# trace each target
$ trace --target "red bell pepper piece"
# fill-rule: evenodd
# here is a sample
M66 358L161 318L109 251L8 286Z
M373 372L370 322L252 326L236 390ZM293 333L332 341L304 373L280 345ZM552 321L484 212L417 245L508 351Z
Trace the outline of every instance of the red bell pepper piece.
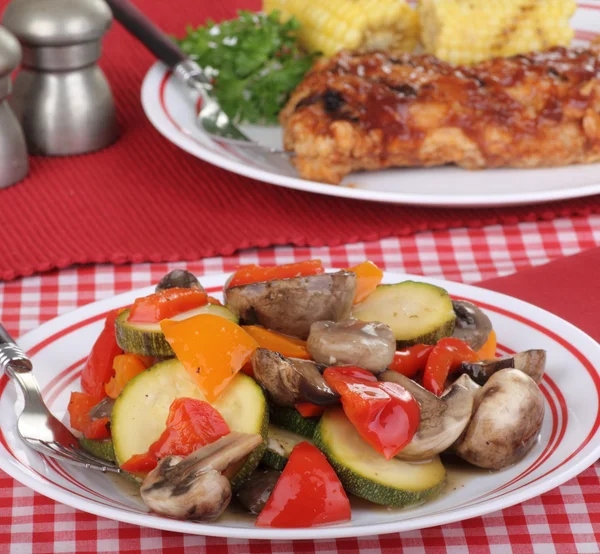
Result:
M155 323L172 317L178 314L206 305L208 302L208 296L204 291L199 289L171 288L152 294L148 296L136 299L131 309L128 320L132 322Z
M349 501L339 479L323 454L314 446L307 442L302 442L295 447L271 495L256 521L256 525L260 527L290 528L309 527L345 521L351 519L351 510Z
M106 439L110 437L109 422L109 418L102 418L92 421L89 415L90 410L99 403L102 398L79 392L72 392L68 406L68 410L70 417L70 424L72 428L83 433L86 438L91 439Z
M434 347L430 345L421 344L417 344L413 346L396 352L393 361L388 368L410 378L415 377L421 371L425 369L429 356Z
M171 404L165 430L159 438L149 448L147 453L135 455L123 464L121 468L132 472L149 471L157 465L158 460L170 455L187 456L199 448L215 441L230 432L228 425L218 411L207 402L191 398L178 398Z
M104 417L93 420L91 420L84 433L84 435L87 439L100 440L107 439L111 436L110 429L110 418Z
M344 375L342 371L349 368L328 367L323 374L329 386L340 394L342 406L345 413L363 439L388 460L400 452L412 439L420 424L420 409L418 404L408 391L396 383L380 382L373 379L362 379L354 375Z
M106 396L104 387L114 374L113 365L114 358L118 355L122 354L123 350L117 345L115 334L115 321L118 316L123 310L119 309L108 313L103 330L95 343L83 369L81 379L81 384L84 391L100 400Z
M120 466L122 470L132 473L147 473L151 471L156 467L158 462L156 456L148 451L148 452L141 454L136 454Z
M332 371L329 371L327 381L330 387L335 388L338 382L361 382L366 381L373 382L377 382L377 377L372 373L362 368L355 366L337 366L332 368Z
M232 276L227 285L226 288L260 282L264 282L273 280L315 275L324 273L324 268L320 260L311 260L308 261L278 266L262 267L254 264L241 266Z
M315 417L319 417L323 415L324 411L324 407L313 404L309 402L302 402L295 405L296 410L305 418Z
M473 351L467 343L456 338L448 337L440 340L433 349L429 356L423 376L423 387L438 396L442 395L448 375L460 367L463 362L475 362L479 360L477 353Z

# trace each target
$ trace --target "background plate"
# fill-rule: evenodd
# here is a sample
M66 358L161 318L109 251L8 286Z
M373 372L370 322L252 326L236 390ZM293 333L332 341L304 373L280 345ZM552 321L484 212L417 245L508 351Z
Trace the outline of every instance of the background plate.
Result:
M545 311L515 299L471 286L420 277L413 278L446 287L454 296L471 299L485 308L497 332L503 351L545 348L548 352L547 374L542 385L547 407L540 440L521 463L500 472L450 470L448 484L441 496L423 505L403 510L389 509L354 500L352 521L344 524L310 529L274 529L254 528L252 519L243 514L229 514L214 524L184 522L149 514L135 492L120 479L73 467L64 467L26 448L16 433L16 419L22 408L22 401L13 384L4 377L0 380L0 467L18 481L55 500L94 514L138 525L186 533L241 538L284 539L316 539L379 534L417 529L475 517L519 503L556 487L582 471L600 457L600 376L594 368L600 366L600 345L568 323ZM131 303L134 298L153 291L149 288L131 292L88 305L51 321L22 337L20 343L33 359L36 374L48 404L58 416L64 415L71 390L79 390L79 377L82 365L103 324L103 316L108 310ZM209 291L218 296L227 275L204 277L201 281ZM398 282L412 276L385 273L385 282Z
M435 168L393 169L382 171L356 173L348 176L340 187L301 179L291 166L286 170L214 141L195 125L195 103L191 92L174 79L163 64L157 63L149 70L142 87L142 101L145 112L155 128L170 141L196 157L235 173L280 186L328 195L383 202L435 206L495 206L524 204L588 196L600 193L600 165L591 165L529 170L513 169L497 169L470 171L451 166ZM575 45L584 45L600 32L600 1L580 2L572 23L576 31ZM282 148L281 130L277 127L244 126L248 135L265 145Z

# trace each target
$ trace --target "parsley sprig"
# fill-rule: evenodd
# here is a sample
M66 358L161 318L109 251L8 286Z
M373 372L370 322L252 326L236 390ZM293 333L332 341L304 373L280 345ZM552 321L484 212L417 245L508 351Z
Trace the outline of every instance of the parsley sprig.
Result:
M315 56L303 53L297 43L297 30L300 24L294 17L282 23L278 12L267 14L239 11L238 18L217 24L211 21L195 29L188 27L186 36L179 41L182 50L200 64L214 79L214 92L223 110L237 122L262 123L276 123L278 114L288 99L290 94L300 82L312 65Z

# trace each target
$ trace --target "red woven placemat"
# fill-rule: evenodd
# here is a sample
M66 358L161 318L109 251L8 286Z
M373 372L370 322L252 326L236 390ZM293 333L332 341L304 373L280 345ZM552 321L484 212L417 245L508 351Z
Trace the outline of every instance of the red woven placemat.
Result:
M102 65L114 91L122 134L117 143L101 152L70 158L32 158L30 176L22 183L0 192L0 279L8 279L70 265L97 262L123 263L128 262L191 260L209 256L230 254L242 248L283 244L320 246L411 234L419 231L543 219L600 212L600 197L528 207L480 210L433 209L387 205L328 197L284 189L232 174L196 159L170 144L155 131L144 116L139 97L142 79L154 58L116 23L105 40ZM137 4L169 33L181 33L187 23L199 24L209 17L220 19L233 16L238 8L258 8L257 0L226 0L222 2L203 2L136 0ZM1 11L8 1L0 0Z

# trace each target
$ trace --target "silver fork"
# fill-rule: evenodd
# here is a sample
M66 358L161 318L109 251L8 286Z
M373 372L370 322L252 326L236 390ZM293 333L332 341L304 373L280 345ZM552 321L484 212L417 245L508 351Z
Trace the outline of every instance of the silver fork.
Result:
M219 104L210 93L212 89L209 79L203 69L183 52L174 41L161 30L135 6L128 0L106 0L113 13L114 17L118 21L151 52L173 70L174 74L189 87L198 92L202 100L202 108L197 116L198 123L208 134L222 141L238 147L251 150L254 157L258 153L264 155L269 161L281 167L281 161L285 161L287 167L291 168L289 162L281 158L293 156L292 152L266 147L252 140L238 128L221 108Z
M26 444L40 453L68 463L105 472L121 473L119 468L82 450L79 446L77 439L61 422L50 413L42 398L38 383L32 372L33 367L31 361L22 351L2 325L0 323L0 369L19 384L23 392L25 402L23 411L18 419L17 428L19 435Z

